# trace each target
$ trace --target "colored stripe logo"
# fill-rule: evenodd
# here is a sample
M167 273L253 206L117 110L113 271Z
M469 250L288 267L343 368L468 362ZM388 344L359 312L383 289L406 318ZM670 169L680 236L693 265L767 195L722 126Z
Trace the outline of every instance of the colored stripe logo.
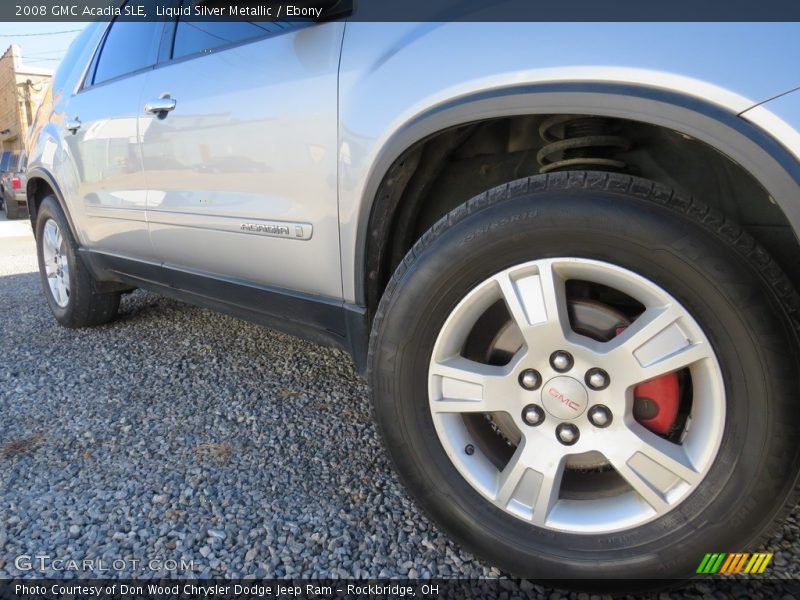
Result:
M771 553L706 553L696 571L699 574L759 574L763 573L775 554Z

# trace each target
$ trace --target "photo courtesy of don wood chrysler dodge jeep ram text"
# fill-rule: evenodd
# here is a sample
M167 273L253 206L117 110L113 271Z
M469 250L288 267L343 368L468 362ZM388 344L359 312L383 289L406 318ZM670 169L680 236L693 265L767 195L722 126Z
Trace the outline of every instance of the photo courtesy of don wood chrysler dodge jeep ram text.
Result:
M800 295L800 193L800 75L788 59L800 55L800 30L782 24L292 23L189 23L179 19L165 23L97 22L78 35L53 80L51 112L40 111L30 135L27 196L44 291L57 322L83 328L113 320L123 293L140 287L346 349L372 386L375 415L400 478L435 522L478 556L516 575L534 578L675 578L691 576L707 551L757 551L780 514L793 506L800 459ZM685 40L703 39L703 53Z

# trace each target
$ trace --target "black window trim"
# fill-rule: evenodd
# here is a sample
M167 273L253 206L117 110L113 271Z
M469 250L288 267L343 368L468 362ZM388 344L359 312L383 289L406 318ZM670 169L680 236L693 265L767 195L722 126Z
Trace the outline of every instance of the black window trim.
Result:
M154 69L158 66L161 60L164 42L164 36L166 27L175 21L161 22L157 23L161 28L157 37L158 41L158 46L156 54L156 63L106 80L98 83L94 82L97 66L103 51L108 36L113 26L120 18L116 18L109 22L104 31L100 41L95 50L77 94L128 78Z
M169 48L168 58L162 61L160 56L157 68L165 65L178 63L210 55L240 46L258 42L268 38L272 38L299 31L307 27L319 24L318 22L311 20L299 20L295 22L298 25L279 32L265 32L260 35L214 47L205 51L200 51L182 56L177 58L174 57L174 46L178 28L177 26L180 19L176 17L173 22L171 41ZM194 0L182 0L181 6L191 5Z

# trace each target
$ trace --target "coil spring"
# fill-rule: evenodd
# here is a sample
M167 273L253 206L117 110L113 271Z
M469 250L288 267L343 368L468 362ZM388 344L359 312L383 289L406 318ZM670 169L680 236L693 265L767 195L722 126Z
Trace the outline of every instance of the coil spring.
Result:
M616 171L626 169L627 163L615 157L615 153L629 150L632 144L628 139L616 133L609 120L599 117L578 117L570 115L557 115L544 120L539 127L539 134L547 144L541 148L537 154L537 160L541 166L540 173L567 169L586 168Z

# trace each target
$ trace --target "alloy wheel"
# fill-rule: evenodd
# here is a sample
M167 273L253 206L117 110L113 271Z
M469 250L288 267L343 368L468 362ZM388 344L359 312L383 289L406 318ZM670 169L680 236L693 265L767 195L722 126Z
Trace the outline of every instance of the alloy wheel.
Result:
M506 269L476 286L449 314L435 342L428 373L429 406L439 440L458 472L489 502L509 514L543 528L572 533L614 532L635 527L666 514L687 498L708 472L720 447L725 421L725 393L719 362L701 326L679 302L657 284L626 269L597 260L558 258L534 261ZM579 323L581 300L574 299L574 290L593 286L617 302L592 304L589 308L607 322L605 329ZM504 349L495 355L471 352L475 338L489 340L489 347ZM486 318L500 307L506 318Z
M64 238L57 222L52 219L47 219L43 229L43 254L45 270L50 291L53 299L59 307L64 308L68 305L70 293L70 273Z

